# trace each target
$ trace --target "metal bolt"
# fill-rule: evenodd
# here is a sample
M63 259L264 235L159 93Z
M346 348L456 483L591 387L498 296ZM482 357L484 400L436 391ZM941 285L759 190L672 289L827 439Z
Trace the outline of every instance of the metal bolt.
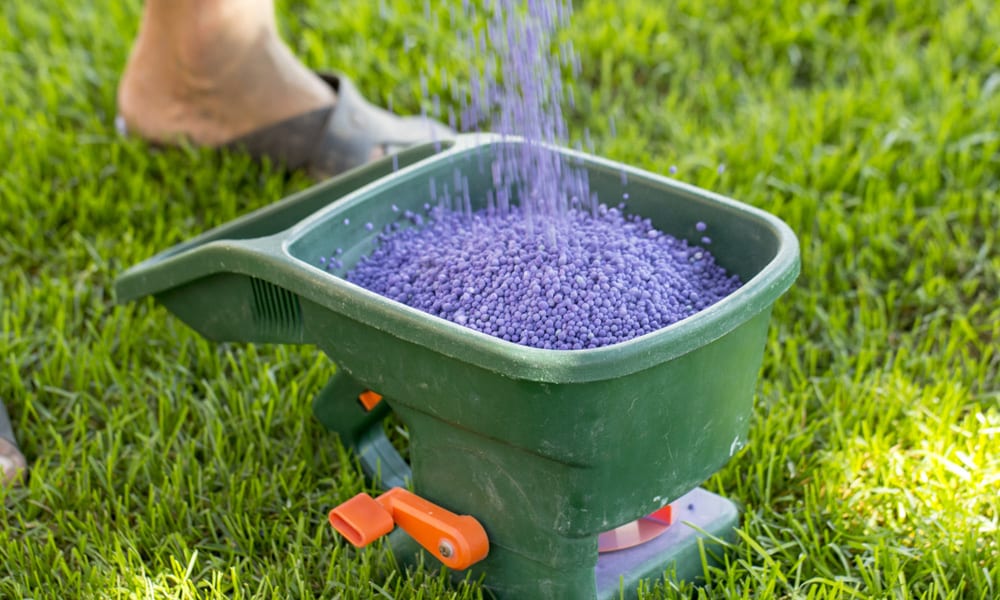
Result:
M450 558L454 553L454 549L452 545L449 541L445 540L441 540L438 547L439 553L442 557L446 558Z

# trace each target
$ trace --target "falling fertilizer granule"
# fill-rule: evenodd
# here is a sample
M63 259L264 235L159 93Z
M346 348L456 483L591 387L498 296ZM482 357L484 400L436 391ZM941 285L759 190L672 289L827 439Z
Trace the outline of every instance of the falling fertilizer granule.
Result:
M715 303L739 287L739 279L726 273L707 250L662 233L641 217L624 214L622 208L606 208L591 192L585 171L571 166L555 148L568 137L559 103L572 96L563 88L560 62L579 72L579 58L568 44L550 53L553 32L567 21L571 6L562 0L494 0L484 34L473 42L487 58L483 72L472 75L470 93L462 102L462 122L468 128L489 127L505 138L516 136L523 144L500 144L490 170L493 184L488 199L472 199L459 171L451 181L431 184L430 194L436 205L426 210L427 218L408 215L413 228L391 227L379 237L379 247L346 275L348 280L394 300L495 337L530 347L566 350L590 349L625 341L668 326ZM331 257L330 268L339 268L339 260ZM473 205L489 207L474 213Z

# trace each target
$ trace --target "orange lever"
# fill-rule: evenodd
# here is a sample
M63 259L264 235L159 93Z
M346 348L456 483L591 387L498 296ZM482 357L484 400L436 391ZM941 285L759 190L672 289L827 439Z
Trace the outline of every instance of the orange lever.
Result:
M485 530L474 517L456 515L402 488L394 488L374 499L369 495L361 493L330 511L329 518L331 525L356 547L362 547L391 531L394 526L398 525L446 566L458 570L465 569L486 557L489 550L489 542Z

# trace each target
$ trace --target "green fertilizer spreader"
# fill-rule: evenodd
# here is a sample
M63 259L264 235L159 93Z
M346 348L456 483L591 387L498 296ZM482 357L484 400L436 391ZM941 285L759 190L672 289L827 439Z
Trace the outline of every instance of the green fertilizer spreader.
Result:
M315 416L355 452L368 476L388 492L376 498L361 494L330 511L330 523L350 542L360 547L387 533L396 557L415 560L427 552L463 578L469 569L498 598L606 599L633 592L645 578L697 579L703 572L703 560L721 552L720 540L732 539L739 512L731 502L697 487L744 446L772 305L799 274L798 243L792 231L775 216L712 193L618 163L562 149L569 162L584 169L601 200L616 203L627 185L628 210L648 218L661 231L698 244L697 222L709 223L715 260L745 283L739 290L690 318L629 341L591 350L543 350L513 344L402 305L347 282L342 275L374 248L380 231L407 210L420 214L431 201L431 180L451 181L456 171L468 179L474 210L491 188L490 164L500 145L524 143L486 135L466 135L437 146L418 147L355 170L256 211L167 250L125 272L115 284L121 303L150 295L194 329L211 340L316 345L337 364L336 375L314 400ZM408 428L410 461L404 461L383 433L382 421L392 410ZM335 269L320 261L340 249Z

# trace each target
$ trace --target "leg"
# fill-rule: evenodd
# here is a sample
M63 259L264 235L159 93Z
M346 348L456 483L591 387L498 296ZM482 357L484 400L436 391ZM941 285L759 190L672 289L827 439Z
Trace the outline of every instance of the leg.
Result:
M327 429L338 433L342 444L354 451L366 476L376 487L387 490L393 487L407 487L411 476L409 466L400 456L382 430L382 422L391 411L384 399L367 412L359 401L359 395L368 389L356 381L348 374L338 371L313 401L313 410L317 418Z
M155 143L177 143L185 140L200 146L238 146L258 158L266 157L292 168L306 168L315 178L329 177L415 144L434 141L453 135L451 130L439 123L420 117L399 117L368 103L344 77L322 78L301 64L277 35L273 0L147 0L142 24L117 92L119 108L126 130Z
M119 109L129 131L154 142L169 143L186 139L198 145L217 146L255 129L298 115L333 105L336 99L332 89L297 60L278 36L272 0L147 0L141 25L118 90Z
M9 485L18 483L22 477L26 466L25 458L17 447L13 432L5 406L0 401L0 485Z

